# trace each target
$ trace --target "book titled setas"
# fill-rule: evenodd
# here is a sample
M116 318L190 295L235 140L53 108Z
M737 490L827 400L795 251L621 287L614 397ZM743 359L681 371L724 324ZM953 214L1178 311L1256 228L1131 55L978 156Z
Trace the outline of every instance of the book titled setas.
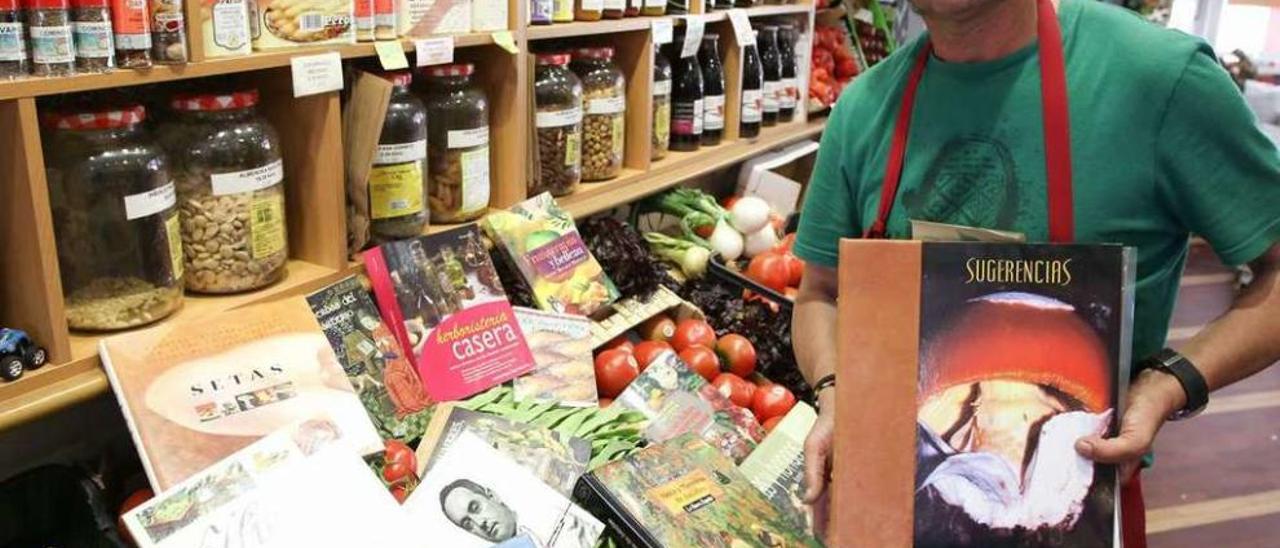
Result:
M835 477L837 539L852 543L869 538L873 545L1112 547L1117 532L1116 473L1113 466L1096 464L1078 455L1073 446L1080 437L1113 432L1128 377L1133 279L1132 251L1121 246L890 242L842 242L841 294L840 317L842 371L837 422L845 432L875 432L879 443L860 446L856 440L836 438L835 468L863 471L859 479Z
M605 522L610 533L628 546L677 548L692 547L821 547L821 543L811 535L801 532L788 516L784 515L735 468L734 464L705 442L692 434L686 434L599 467L584 476L575 489L575 500Z
M365 264L381 314L403 349L407 349L428 394L435 401L450 401L464 398L533 370L535 362L476 226L467 225L431 235L384 244L365 253Z

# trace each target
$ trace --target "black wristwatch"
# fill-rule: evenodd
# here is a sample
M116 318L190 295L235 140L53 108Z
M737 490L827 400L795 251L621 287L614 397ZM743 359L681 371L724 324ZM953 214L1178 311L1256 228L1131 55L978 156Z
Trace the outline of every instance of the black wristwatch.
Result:
M1174 412L1168 419L1174 421L1186 419L1197 415L1203 411L1208 404L1209 392L1207 384L1203 376L1190 360L1176 351L1166 348L1155 355L1141 362L1141 369L1150 369L1173 376L1179 383L1183 389L1186 396L1186 403L1184 407Z

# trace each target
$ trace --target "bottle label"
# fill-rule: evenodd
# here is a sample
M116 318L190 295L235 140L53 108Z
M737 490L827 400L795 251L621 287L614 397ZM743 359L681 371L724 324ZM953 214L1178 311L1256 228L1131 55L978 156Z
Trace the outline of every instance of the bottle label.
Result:
M447 148L451 149L470 148L487 145L489 141L489 129L487 125L482 127L462 130L451 130L447 132ZM485 154L487 159L487 148ZM487 176L487 167L486 169L486 178Z
M704 99L699 99L693 102L693 134L697 135L701 135L704 130L705 104Z
M793 108L797 107L798 93L797 79L793 78L788 78L781 81L779 93L779 104L781 108Z
M724 128L725 124L725 95L709 95L704 98L704 130L719 130Z
M0 61L20 61L26 59L25 40L22 23L0 23Z
M274 192L255 196L250 203L250 230L251 238L250 245L253 259L265 259L281 253L285 247L285 227L283 209L284 196L282 192Z
M625 136L625 117L621 115L613 116L611 132L612 148L613 155L620 158L623 153L623 148Z
M489 158L489 147L485 146L479 149L462 153L460 159L462 178L462 198L461 213L467 213L483 209L488 207L490 197Z
M112 20L115 33L115 39L118 49L129 50L151 49L151 40L147 0L112 0Z
M392 144L378 144L373 163L375 165L400 164L419 161L427 157L427 141L424 139L412 142Z
M582 121L582 109L578 107L553 111L540 111L536 113L535 118L536 128L548 128L575 125Z
M671 106L670 127L670 134L684 136L701 134L702 100L697 101L674 101Z
M163 186L145 192L124 196L124 203L126 219L133 220L156 214L176 206L176 193L173 183L169 183Z
M212 191L215 196L230 195L256 191L272 187L284 181L284 172L282 160L276 160L268 164L247 170L210 175Z
M763 112L768 113L774 113L778 111L779 107L779 100L778 96L780 91L781 83L778 81L765 81L763 87Z
M112 26L110 22L73 22L74 41L77 57L84 58L112 58L114 54Z
M370 173L369 186L371 218L377 220L399 217L420 213L423 209L423 182L424 176L420 160L392 165L373 167ZM424 147L426 141L420 141Z
M239 50L247 45L250 39L249 32L248 9L246 3L241 0L221 0L213 5L212 14L213 41L215 45L228 50Z
M614 10L621 11L626 9L626 0L604 0L604 9L612 11Z
M580 166L581 137L580 133L576 128L565 132L565 158L564 165L574 167Z
M34 63L45 64L71 63L74 59L72 30L68 24L62 26L34 26L29 29L30 33L32 52L32 59Z
M653 97L663 97L671 94L671 80L665 80L663 81L655 81L653 84Z
M591 115L604 114L612 114L625 112L626 104L625 97L614 97L610 98L593 99L587 102L587 114Z
M671 103L668 101L664 101L655 103L654 138L658 144L663 145L669 142L671 123Z
M761 122L762 118L763 102L762 91L759 89L744 90L742 97L742 105L741 122L746 123L756 123Z

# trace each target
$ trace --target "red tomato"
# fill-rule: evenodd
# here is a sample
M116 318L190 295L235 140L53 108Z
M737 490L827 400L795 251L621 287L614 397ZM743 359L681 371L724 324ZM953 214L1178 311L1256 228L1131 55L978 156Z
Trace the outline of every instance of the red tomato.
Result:
M658 315L642 323L636 330L642 339L649 341L667 341L671 339L675 332L676 326L675 322L670 318L664 315Z
M144 487L133 492L122 502L118 512L118 518L117 523L118 529L129 543L132 545L134 541L123 520L123 515L154 497L154 493L150 488Z
M802 279L805 265L803 261L791 253L787 253L782 256L787 267L788 275L788 280L787 285L791 287L798 287Z
M595 367L596 381L599 395L608 398L615 398L639 375L639 367L635 358L630 352L620 349L613 349L600 353L595 360Z
M733 206L741 197L737 195L729 195L722 199L720 203L723 208L727 210L731 209Z
M614 399L606 397L602 397L598 399L598 407L602 408L607 408L613 403Z
M703 224L705 225L700 225L694 228L695 234L702 238L709 238L714 231L714 225L710 224Z
M393 485L399 483L411 481L415 476L414 470L404 461L389 461L384 464L382 472L383 478L386 482Z
M648 367L653 360L663 352L673 350L669 343L662 341L644 341L635 346L633 354L638 364L639 369L642 373Z
M756 352L751 342L743 336L731 333L723 336L717 341L715 350L721 362L722 370L732 373L742 378L749 377L755 370L757 359Z
M784 251L789 252L793 249L795 238L795 233L791 233L785 235L780 242L778 248Z
M780 421L782 420L784 416L781 415L772 417L765 421L762 425L766 432L772 432Z
M707 322L690 318L682 320L676 325L675 333L669 342L678 353L694 346L703 346L709 348L714 347L716 339L714 330Z
M752 410L758 420L765 421L771 418L785 415L794 405L796 400L789 390L780 385L775 384L767 387L760 387L753 395Z
M764 253L751 259L746 274L748 278L776 291L780 292L784 291L790 279L790 273L786 261L782 256L775 253Z
M714 352L705 346L692 346L680 352L679 356L693 371L697 373L709 382L713 380L720 372L719 362Z
M402 462L407 465L410 470L416 472L417 465L415 452L407 445L397 440L387 440L384 442L385 452L385 462L389 463L394 462Z
M409 493L407 484L403 483L398 483L390 486L390 492L397 501L398 503L403 504Z
M621 349L628 353L632 353L634 350L634 345L627 336L625 333L605 343L598 351L602 353L605 351L616 349Z
M721 373L712 382L718 391L736 405L745 408L750 408L756 387L752 384L744 380L740 377L731 373Z

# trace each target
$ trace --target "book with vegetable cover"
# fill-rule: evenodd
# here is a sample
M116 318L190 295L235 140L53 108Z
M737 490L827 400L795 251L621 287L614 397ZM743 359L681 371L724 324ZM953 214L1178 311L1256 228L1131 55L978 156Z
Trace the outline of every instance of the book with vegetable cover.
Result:
M624 545L643 548L726 547L822 547L818 539L801 531L741 474L731 461L694 434L685 434L597 468L585 475L575 488L575 500L605 522L608 531Z
M551 313L516 306L515 314L528 342L538 368L534 372L514 379L515 399L522 401L553 402L566 406L582 407L597 406L598 398L592 354L592 320L582 316Z
M1116 474L1113 466L1095 464L1078 455L1073 444L1082 436L1113 432L1128 378L1134 271L1133 250L1119 246L847 241L841 243L839 355L844 368L838 390L837 422L845 432L875 432L877 443L867 445L865 436L836 437L835 468L865 471L857 480L834 477L834 535L841 546L1113 546L1117 535Z
M434 402L462 399L531 371L535 364L523 334L475 225L467 225L431 235L387 243L364 253L366 267L381 314L403 349L407 349L428 394Z
M814 533L814 518L812 508L803 502L804 480L804 442L816 419L815 409L800 401L783 418L739 467L739 471L783 513L792 519L798 529L810 534Z

